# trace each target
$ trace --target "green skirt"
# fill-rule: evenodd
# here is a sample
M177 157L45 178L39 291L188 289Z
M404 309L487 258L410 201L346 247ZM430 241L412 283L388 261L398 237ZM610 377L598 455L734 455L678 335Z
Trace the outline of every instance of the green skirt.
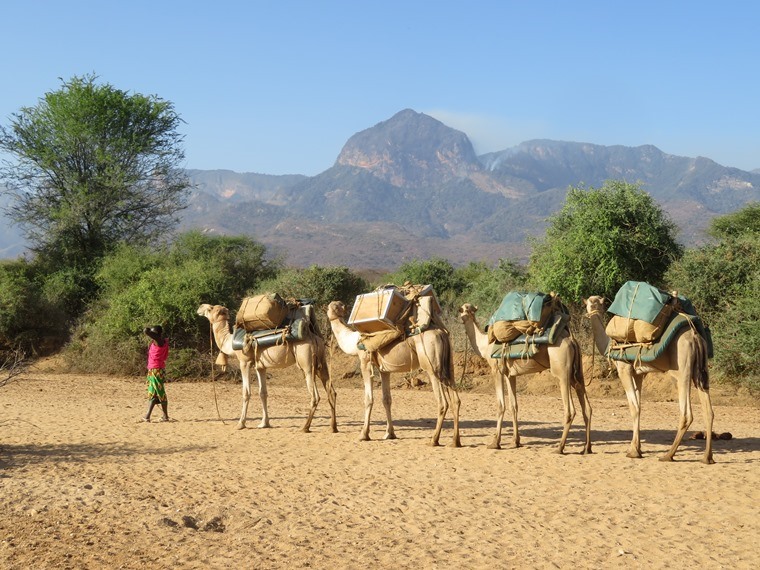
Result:
M155 399L161 402L166 402L167 398L164 387L165 373L165 369L149 369L147 375L146 383L147 391L147 395L149 400Z

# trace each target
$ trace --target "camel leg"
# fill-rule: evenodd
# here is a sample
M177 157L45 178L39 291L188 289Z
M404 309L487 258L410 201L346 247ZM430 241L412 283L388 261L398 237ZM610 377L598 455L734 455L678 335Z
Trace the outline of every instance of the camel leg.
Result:
M310 397L310 408L304 425L302 428L302 432L309 433L311 424L320 400L319 393L314 378L314 372L313 368L305 370L305 378L306 384Z
M625 391L629 406L629 410L633 421L633 433L630 448L627 457L632 458L642 458L640 439L640 388L636 387L643 379L643 375L638 382L634 380L634 373L631 365L622 362L617 365L618 374Z
M516 393L516 383L517 377L514 375L510 375L507 379L507 384L509 407L511 413L512 419L513 434L512 445L513 448L517 448L521 447L518 423L518 405Z
M386 414L386 432L383 439L390 440L397 439L393 425L391 409L392 409L392 398L390 386L390 373L384 372L380 372L381 378L382 401Z
M256 367L255 370L257 376L259 389L259 394L262 406L262 419L258 426L260 428L269 428L271 427L269 418L267 402L268 394L266 378L266 369Z
M327 396L330 408L331 418L330 427L333 434L338 432L336 412L336 407L337 393L333 386L331 378L327 370L326 364L324 365L317 371Z
M370 437L369 433L371 413L373 405L373 391L371 371L369 368L369 364L362 360L360 364L361 371L364 383L364 421L360 437L360 441L369 441Z
M584 422L585 426L586 438L585 445L582 454L588 454L592 453L590 424L592 413L592 408L583 381L576 381L575 388Z
M557 451L558 454L564 454L564 450L571 426L576 413L573 401L570 392L570 388L569 367L567 373L560 378L560 384L561 398L563 402L564 418L563 430Z
M241 415L238 423L235 429L244 429L246 426L247 410L251 395L250 378L251 361L241 361L240 365L242 380L242 406Z
M455 387L447 388L451 395L450 399L453 416L453 437L450 446L458 448L461 447L459 424L459 419L461 400L457 390Z
M682 440L693 420L690 391L691 389L691 375L684 374L682 368L678 380L679 406L679 420L677 432L673 443L667 453L660 458L660 461L672 461L677 450ZM711 434L706 434L706 437L711 437Z
M434 447L439 445L439 441L444 419L449 406L447 396L444 392L439 379L434 374L430 374L429 377L430 378L437 405L437 420L433 436L429 444Z
M698 392L702 407L702 410L705 423L705 427L706 447L704 456L702 462L706 464L714 464L712 449L712 435L714 415L709 392L698 388Z
M504 374L497 370L493 370L493 374L495 382L495 389L498 408L496 426L496 432L491 443L488 445L488 449L501 449L500 443L502 430L503 419L506 405L505 404L505 397L504 393L505 389L505 381ZM517 434L516 423L515 421L515 434Z

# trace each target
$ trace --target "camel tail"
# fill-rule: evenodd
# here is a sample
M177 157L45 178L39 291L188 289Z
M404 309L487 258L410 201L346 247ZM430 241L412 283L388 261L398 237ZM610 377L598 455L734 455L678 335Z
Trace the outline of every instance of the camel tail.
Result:
M695 342L695 347L692 364L692 381L695 387L704 391L709 391L708 353L706 340L699 334L694 332Z
M441 372L440 378L443 385L449 387L455 387L454 358L450 336L449 334L442 334L443 340L443 348L442 361L445 363Z
M572 381L573 386L585 385L585 381L583 369L581 348L579 344L575 338L572 338L573 353L572 370L571 383Z

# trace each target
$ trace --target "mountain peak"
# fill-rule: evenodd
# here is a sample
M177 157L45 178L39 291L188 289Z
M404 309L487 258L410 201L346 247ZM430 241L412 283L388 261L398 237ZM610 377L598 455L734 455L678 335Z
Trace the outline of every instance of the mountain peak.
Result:
M344 146L336 162L336 166L345 166L362 169L376 177L395 186L430 186L465 177L482 169L469 139L465 134L449 127L430 116L405 108L390 118L352 136Z

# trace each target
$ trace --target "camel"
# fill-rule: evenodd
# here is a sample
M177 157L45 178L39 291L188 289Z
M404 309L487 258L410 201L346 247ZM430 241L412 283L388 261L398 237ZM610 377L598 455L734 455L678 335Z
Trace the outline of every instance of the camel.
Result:
M575 388L580 405L585 425L586 437L582 454L592 454L590 424L592 409L586 391L583 377L580 347L567 330L563 331L554 345L537 345L538 351L533 358L517 360L490 358L493 346L489 344L487 334L481 330L475 317L477 307L467 302L459 310L460 319L463 324L470 343L475 353L487 360L493 374L498 405L496 432L492 442L488 445L488 449L501 449L501 436L505 407L505 382L508 388L509 406L512 414L513 434L512 447L521 447L517 421L518 407L516 393L516 377L536 373L549 369L552 375L559 380L562 401L564 408L564 426L557 453L563 454L570 428L576 413L570 389Z
M426 372L431 382L438 406L438 417L434 433L430 442L431 446L438 446L444 419L450 406L453 413L453 426L454 432L451 446L460 448L459 421L460 398L454 384L453 353L448 332L437 328L431 328L419 334L398 340L380 349L376 353L381 382L383 404L385 408L387 421L384 439L396 439L391 412L390 373L411 371L421 368ZM333 334L341 350L347 354L358 356L364 384L365 415L360 441L369 441L370 418L373 405L372 360L370 353L357 347L360 340L360 333L348 327L345 321L347 310L341 301L333 301L328 305L327 314Z
M671 342L663 354L651 363L637 362L613 361L625 390L633 423L633 435L627 458L641 458L640 429L641 391L644 377L651 372L667 372L677 381L680 416L675 440L667 453L660 458L661 461L672 461L677 450L693 419L691 400L691 384L694 383L698 391L706 424L705 436L706 447L702 462L709 464L714 463L712 451L712 428L714 416L709 393L709 380L707 370L707 347L706 342L697 331L690 327L684 327ZM590 320L596 345L599 351L604 355L610 340L606 332L602 317L605 311L604 298L600 296L593 296L585 301L587 316Z
M237 357L240 364L243 396L241 415L236 429L245 429L248 404L251 396L250 375L252 367L258 380L259 394L262 405L262 418L258 428L271 428L268 412L266 374L268 368L285 368L295 364L305 375L306 386L311 399L309 412L302 430L308 434L320 397L315 380L315 375L319 376L325 390L331 410L331 432L337 432L336 408L336 394L329 375L323 338L313 333L303 340L286 342L272 346L261 348L246 347L242 350L232 350L233 336L228 325L229 313L227 308L217 305L202 304L197 311L198 315L206 317L211 323L216 344L224 355Z

